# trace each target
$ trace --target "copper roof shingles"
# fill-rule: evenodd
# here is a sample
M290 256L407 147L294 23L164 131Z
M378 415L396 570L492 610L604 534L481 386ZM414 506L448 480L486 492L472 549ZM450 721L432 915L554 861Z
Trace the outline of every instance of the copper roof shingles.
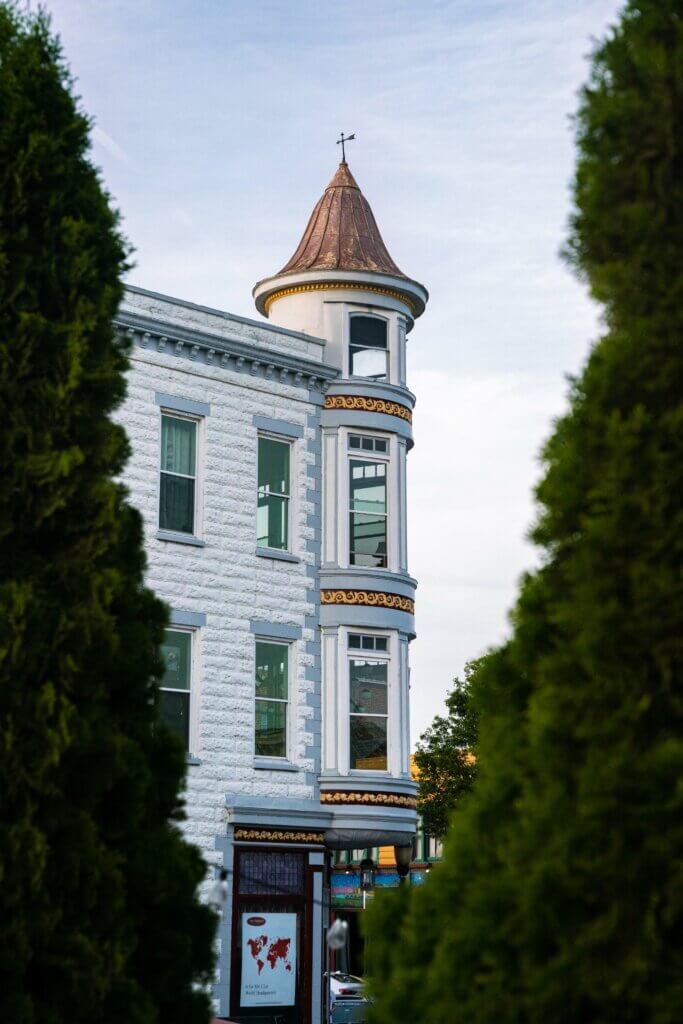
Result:
M278 275L317 270L369 271L405 278L389 254L383 241L368 202L362 194L346 163L342 162L313 211L301 240L294 254Z

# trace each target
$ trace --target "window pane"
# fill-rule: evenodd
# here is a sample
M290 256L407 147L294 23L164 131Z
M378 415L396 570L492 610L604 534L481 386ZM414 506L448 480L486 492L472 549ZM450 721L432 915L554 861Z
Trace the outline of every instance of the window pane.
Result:
M361 349L351 346L350 353L350 375L355 376L360 376L384 380L387 376L387 369L388 353L381 349Z
M168 475L162 471L160 482L160 499L159 528L192 534L194 529L194 502L195 482L192 478Z
M288 696L288 646L256 641L256 696L276 698L286 700Z
M271 493L289 495L290 491L289 483L290 469L290 443L282 442L260 436L258 454L258 486L259 498Z
M381 513L386 513L386 463L351 460L350 465L350 496L351 508L355 511Z
M361 648L361 636L357 634L350 634L348 640L348 646L351 648Z
M195 472L196 446L196 423L162 415L161 470L193 476Z
M286 702L257 699L255 713L256 726L255 731L255 753L260 756L281 757L286 757L286 712L287 706Z
M387 770L387 718L375 718L353 715L350 719L350 768L373 770Z
M375 649L378 651L387 651L387 637L382 638L378 637L375 640Z
M387 662L381 663L356 660L351 660L350 665L350 711L354 713L377 714L387 714Z
M301 853L284 851L245 851L240 854L239 894L265 894L269 896L279 894L303 894L305 878L303 857Z
M160 718L172 732L179 736L187 750L189 745L189 708L190 694L171 692L162 690L160 696Z
M350 564L356 565L382 567L386 566L386 516L377 517L353 512L350 515Z
M259 493L257 512L257 546L268 547L284 550L288 549L288 530L289 498Z
M161 646L161 651L165 664L165 671L160 686L172 689L185 690L190 690L191 656L191 633L169 630L165 634L165 639Z
M387 349L387 321L373 317L352 316L350 320L350 338L351 344L369 348Z

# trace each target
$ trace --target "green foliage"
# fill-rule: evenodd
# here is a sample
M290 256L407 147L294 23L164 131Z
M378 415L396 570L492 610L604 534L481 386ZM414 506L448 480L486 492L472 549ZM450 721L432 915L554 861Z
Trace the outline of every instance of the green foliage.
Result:
M66 69L45 17L23 17L13 5L0 4L0 459L0 875L0 1019L18 1024L172 1020L199 1024L209 1018L208 998L196 985L210 980L215 916L195 896L206 866L179 833L185 756L173 736L155 726L160 643L167 610L143 585L144 560L140 520L116 480L128 453L125 434L109 417L125 394L126 347L116 343L111 324L122 294L120 279L127 254L114 216L89 157L88 121L77 108Z
M545 475L538 489L540 516L532 535L545 553L543 568L523 581L509 642L483 660L471 677L471 703L479 716L478 775L472 792L452 822L443 863L397 916L395 930L370 910L370 954L375 977L375 1024L400 1022L494 1024L678 1024L683 1004L683 956L679 938L683 921L683 575L683 352L681 345L683 226L683 4L658 0L632 0L610 37L597 48L577 120L579 153L569 255L606 307L607 333L596 346L570 393L570 406L544 450Z
M445 835L452 810L472 787L476 773L474 754L477 736L477 718L469 698L470 683L479 663L473 662L465 667L465 680L455 679L453 688L446 698L447 716L437 716L418 742L415 755L415 764L419 774L418 810L426 833L439 838Z

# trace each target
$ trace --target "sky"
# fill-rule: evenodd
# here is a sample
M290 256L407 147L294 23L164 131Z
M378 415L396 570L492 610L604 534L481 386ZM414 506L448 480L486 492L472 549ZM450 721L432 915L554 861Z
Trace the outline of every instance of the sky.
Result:
M257 319L250 292L255 282L276 272L294 251L312 208L338 165L340 130L357 135L347 149L347 161L371 206L389 251L403 271L429 288L428 308L409 336L408 384L418 397L414 423L416 445L409 458L409 565L417 580L417 638L411 646L411 699L413 740L429 725L465 664L505 638L520 576L540 559L525 537L535 515L533 488L541 472L538 453L566 404L567 376L578 373L600 329L600 312L560 258L571 206L570 188L575 154L571 119L594 42L614 23L620 3L606 0L259 0L46 0L85 108L94 120L93 153L135 251L130 283Z

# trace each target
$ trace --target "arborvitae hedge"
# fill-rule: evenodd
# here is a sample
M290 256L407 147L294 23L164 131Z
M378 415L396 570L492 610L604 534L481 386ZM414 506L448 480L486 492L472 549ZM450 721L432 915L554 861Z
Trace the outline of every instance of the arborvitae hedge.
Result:
M606 331L571 390L570 406L544 450L545 476L538 489L540 516L532 535L545 552L544 567L523 582L509 642L481 663L471 693L479 717L478 779L452 824L443 865L432 873L426 888L386 901L378 896L369 917L377 1024L466 1022L470 1024L680 1024L683 1001L683 544L683 3L670 0L634 0L627 5L617 27L594 52L590 83L583 89L577 124L578 155L569 255L605 308Z
M0 693L0 1019L15 1024L205 1022L209 1012L208 998L195 986L210 979L215 915L198 903L195 891L206 870L198 853L184 842L178 829L185 757L176 740L155 724L160 659L157 650L166 620L166 609L143 584L144 560L140 519L115 481L128 455L125 434L109 417L123 397L127 355L111 327L122 293L120 278L127 257L116 219L89 158L89 123L77 106L58 46L44 17L22 17L13 5L0 4Z

